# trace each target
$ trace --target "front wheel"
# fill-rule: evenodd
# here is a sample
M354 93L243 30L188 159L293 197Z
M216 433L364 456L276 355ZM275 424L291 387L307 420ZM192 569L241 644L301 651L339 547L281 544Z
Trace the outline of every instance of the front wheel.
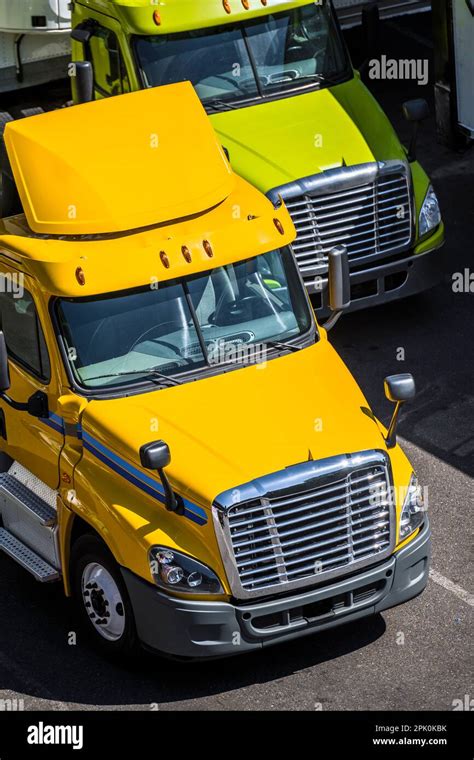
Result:
M140 650L131 603L119 567L111 553L99 538L93 535L83 535L74 543L71 554L71 578L75 605L86 633L101 650L111 655L136 655Z

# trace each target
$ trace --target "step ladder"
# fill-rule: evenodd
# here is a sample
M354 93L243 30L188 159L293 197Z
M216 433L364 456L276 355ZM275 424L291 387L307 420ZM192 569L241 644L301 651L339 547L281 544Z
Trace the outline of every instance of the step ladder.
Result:
M37 581L44 582L49 582L59 580L60 573L6 529L0 527L0 549L6 554L34 576Z
M56 581L61 577L57 536L57 513L52 504L55 500L55 493L38 479L15 462L7 473L0 473L0 513L3 525L0 529L0 550L6 554L34 576L40 582Z

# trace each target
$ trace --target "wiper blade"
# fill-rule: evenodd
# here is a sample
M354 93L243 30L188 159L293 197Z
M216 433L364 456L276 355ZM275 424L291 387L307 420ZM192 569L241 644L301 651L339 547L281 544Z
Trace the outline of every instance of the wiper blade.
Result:
M216 98L204 102L205 108L212 108L216 110L220 109L229 110L238 110L239 106L231 102L222 99Z
M302 80L309 81L315 81L323 83L327 82L328 83L335 83L339 82L341 75L335 74L331 75L327 74L312 74L310 75L304 75L299 77L294 81L298 82Z
M183 382L177 379L166 375L153 368L149 368L149 369L118 372L91 377L85 379L87 382L96 380L120 377L125 376L143 375L144 379L148 377L152 377L171 384L172 385L181 385Z
M264 345L277 348L289 350L295 352L302 350L304 346L291 344L285 342L279 341L269 340L271 341L263 340Z

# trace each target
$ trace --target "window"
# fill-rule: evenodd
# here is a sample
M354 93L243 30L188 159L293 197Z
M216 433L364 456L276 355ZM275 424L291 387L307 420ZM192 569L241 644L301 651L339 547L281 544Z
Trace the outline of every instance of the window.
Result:
M90 39L88 45L88 57L93 64L95 88L104 95L116 95L131 91L119 43L116 34L110 30L103 27L97 27Z
M205 106L217 108L230 103L238 104L258 98L275 97L300 88L329 86L353 76L345 48L329 5L309 5L240 22L179 33L136 37L133 43L145 83L149 86L157 86L190 79Z
M310 330L312 322L305 293L290 248L285 248L187 277L162 283L158 289L147 287L86 299L59 299L56 303L56 311L72 372L77 382L84 388L125 387L137 382L146 382L160 377L179 379L196 372L202 375L219 369L233 352L253 360L257 358L260 348L273 341L286 341L298 338Z
M50 375L50 364L44 336L33 299L29 291L23 290L22 294L5 292L0 292L0 324L5 336L9 356L42 380L49 381Z

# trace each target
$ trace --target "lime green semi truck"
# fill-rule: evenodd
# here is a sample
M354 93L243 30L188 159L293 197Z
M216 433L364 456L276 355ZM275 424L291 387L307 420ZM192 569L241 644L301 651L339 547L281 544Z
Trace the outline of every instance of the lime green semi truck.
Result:
M428 116L428 105L421 99L404 103L405 118L413 122L413 138L408 149L401 144L386 115L361 80L360 73L353 68L331 2L300 0L117 0L74 0L72 5L73 35L73 86L76 101L117 95L134 90L191 80L236 171L263 192L277 205L285 201L298 233L292 249L317 313L328 313L328 253L336 244L346 246L350 265L352 311L416 294L440 282L443 269L440 248L444 241L444 229L437 197L426 174L416 158L416 135L419 122Z

